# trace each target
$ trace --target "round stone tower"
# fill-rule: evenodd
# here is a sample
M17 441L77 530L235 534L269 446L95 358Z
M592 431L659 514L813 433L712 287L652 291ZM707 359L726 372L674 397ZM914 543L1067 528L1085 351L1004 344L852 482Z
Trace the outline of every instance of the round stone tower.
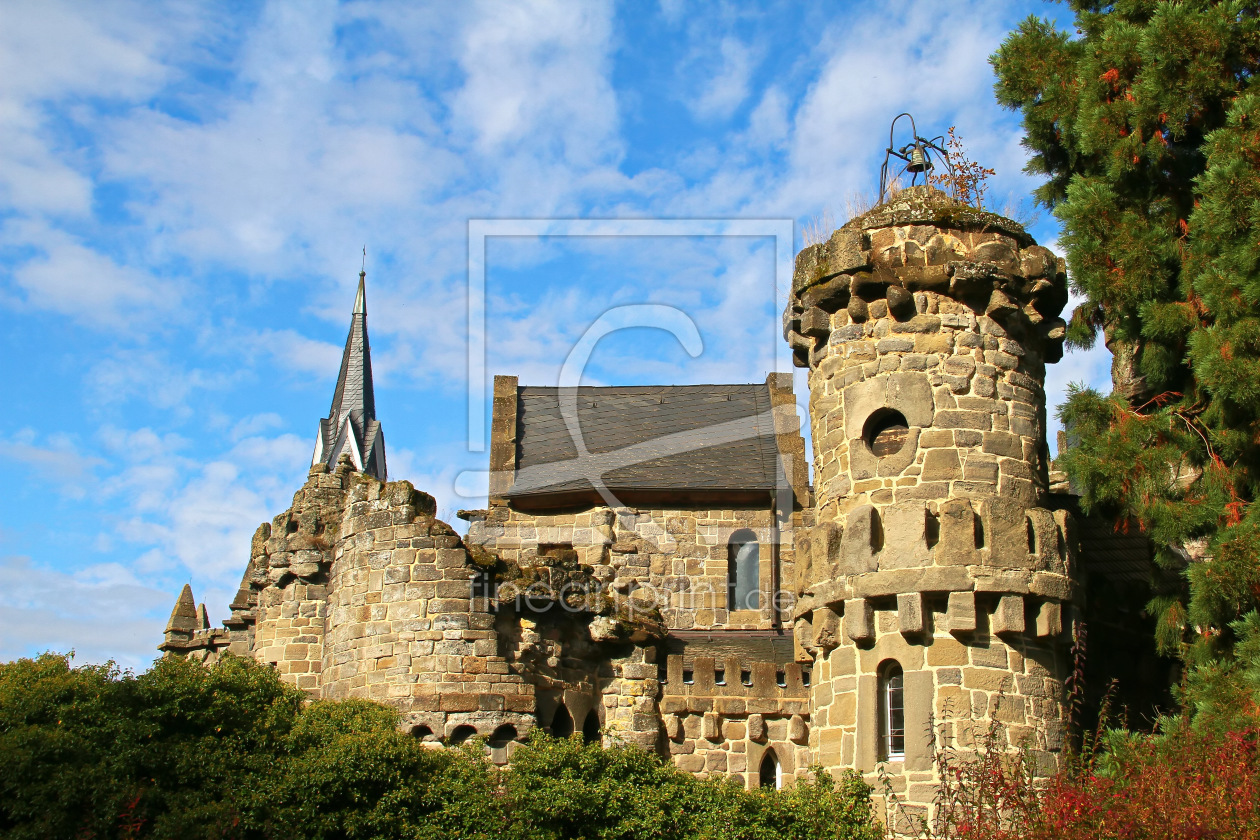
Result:
M1068 298L1063 263L1010 220L962 205L925 186L903 191L799 254L783 329L798 366L808 367L815 468L815 525L802 538L798 554L796 630L806 652L814 657L811 747L822 766L874 772L882 762L897 802L895 821L927 816L937 788L933 744L966 750L991 731L1004 743L1025 745L1042 771L1053 770L1064 741L1064 681L1069 667L1065 621L1076 592L1073 574L1075 539L1070 516L1048 505L1044 364L1060 359L1066 324L1058 317Z

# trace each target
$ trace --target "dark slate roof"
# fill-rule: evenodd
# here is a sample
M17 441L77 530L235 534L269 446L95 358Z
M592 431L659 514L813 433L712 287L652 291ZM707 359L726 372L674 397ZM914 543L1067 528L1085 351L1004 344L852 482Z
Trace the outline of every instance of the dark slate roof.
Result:
M586 470L598 470L609 489L712 491L727 490L768 490L776 487L780 473L769 389L765 384L560 388L523 386L518 389L516 474L511 497L591 489ZM576 397L576 418L585 447L592 457L579 462L577 449L562 414L561 399Z
M1082 564L1087 572L1115 580L1127 580L1148 582L1152 579L1153 557L1152 545L1146 534L1140 530L1136 522L1130 522L1128 528L1117 528L1115 520L1098 516L1078 518L1078 531Z
M1068 510L1076 520L1081 569L1091 575L1099 575L1114 581L1129 581L1150 582L1154 568L1153 545L1135 520L1118 526L1114 517L1099 515L1085 516L1080 509L1078 497L1069 493L1051 493L1048 499L1048 507Z

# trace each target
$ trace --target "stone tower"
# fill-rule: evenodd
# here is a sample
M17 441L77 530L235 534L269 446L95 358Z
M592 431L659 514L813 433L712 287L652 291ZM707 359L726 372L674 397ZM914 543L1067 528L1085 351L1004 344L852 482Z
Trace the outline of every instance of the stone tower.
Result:
M1063 743L1064 683L1069 665L1065 621L1075 596L1073 524L1067 512L1048 509L1044 364L1059 360L1066 326L1058 316L1068 297L1063 263L1010 220L961 205L927 187L908 189L799 253L783 330L799 367L808 367L815 468L815 526L806 533L798 557L796 631L806 655L813 658L811 747L816 760L829 769L855 767L869 774L882 762L902 811L892 819L927 816L937 789L932 740L965 750L995 721L1001 738L1026 744L1042 770L1054 767Z

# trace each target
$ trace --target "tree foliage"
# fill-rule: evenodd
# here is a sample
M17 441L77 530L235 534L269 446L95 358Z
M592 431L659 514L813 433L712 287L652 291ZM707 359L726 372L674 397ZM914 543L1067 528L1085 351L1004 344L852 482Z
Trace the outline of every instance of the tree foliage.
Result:
M1260 83L1260 11L1254 2L1234 0L1124 0L1112 3L1074 1L1075 36L1035 17L1026 20L993 57L998 101L1022 112L1031 172L1047 176L1036 197L1059 218L1074 289L1084 300L1073 313L1068 340L1089 347L1101 333L1113 355L1113 393L1108 397L1086 388L1073 388L1060 412L1076 443L1061 460L1079 488L1085 510L1112 513L1120 523L1134 518L1156 544L1161 564L1182 574L1183 586L1156 599L1162 645L1182 654L1189 666L1183 701L1203 725L1244 726L1260 712L1260 698L1246 678L1260 625L1252 617L1260 602L1260 452Z
M180 659L162 659L144 675L121 674L111 666L72 666L67 657L50 655L0 665L0 751L6 770L0 774L0 836L17 840L65 838L301 838L320 840L460 838L470 840L541 840L545 838L767 838L845 838L877 840L868 787L853 773L836 782L822 772L783 791L746 791L730 781L700 780L637 748L583 745L580 737L562 741L537 734L515 752L511 771L499 771L475 742L458 749L435 749L399 731L396 711L364 700L307 702L268 667L230 656L209 668Z

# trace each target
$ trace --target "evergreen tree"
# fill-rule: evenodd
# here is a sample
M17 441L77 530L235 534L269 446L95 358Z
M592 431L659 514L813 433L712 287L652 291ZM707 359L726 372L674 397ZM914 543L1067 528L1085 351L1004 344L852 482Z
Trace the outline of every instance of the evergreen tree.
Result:
M1088 348L1100 333L1113 355L1113 394L1074 387L1060 413L1076 441L1060 461L1082 491L1082 507L1137 521L1156 544L1159 563L1182 574L1183 589L1157 600L1160 644L1181 654L1189 666L1182 699L1203 725L1236 726L1260 716L1260 687L1255 680L1260 594L1260 443L1260 82L1260 8L1254 0L1124 0L1112 3L1075 1L1075 34L1036 18L1026 20L993 57L998 101L1022 112L1031 171L1048 177L1035 195L1060 221L1074 289L1084 299L1073 314L1068 341Z

